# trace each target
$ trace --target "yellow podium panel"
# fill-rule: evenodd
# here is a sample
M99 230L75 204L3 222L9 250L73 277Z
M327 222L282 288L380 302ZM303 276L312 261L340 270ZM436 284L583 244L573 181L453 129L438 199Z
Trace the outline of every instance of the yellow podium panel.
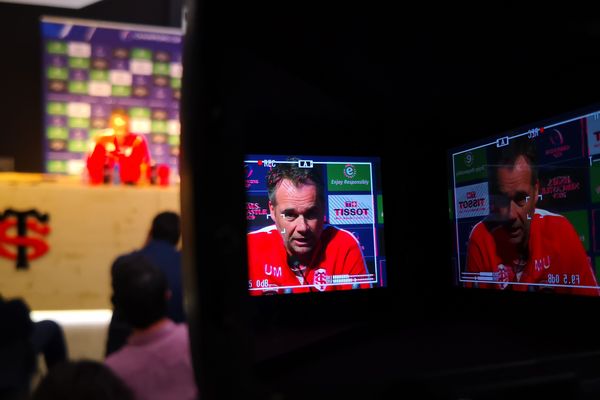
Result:
M153 216L162 211L180 211L179 186L160 187L104 186L88 186L72 178L35 174L10 174L0 174L0 218L4 217L0 222L0 294L5 298L22 297L32 309L42 310L91 309L104 309L111 308L110 266L117 255L140 248L145 242ZM35 216L20 217L22 225L19 229L16 214L8 210L19 212L35 210L41 215L48 214L48 221L44 224ZM32 258L45 247L41 243L47 244L47 251L37 258ZM16 267L25 257L28 267ZM49 227L49 233L35 227Z

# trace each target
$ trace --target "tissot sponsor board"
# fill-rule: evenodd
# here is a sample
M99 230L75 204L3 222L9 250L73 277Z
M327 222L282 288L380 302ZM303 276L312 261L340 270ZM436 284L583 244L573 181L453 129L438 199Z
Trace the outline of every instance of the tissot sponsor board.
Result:
M481 216L485 216L489 214L489 200L488 185L487 181L482 183L459 187L456 188L456 214L457 218L464 218Z
M373 206L373 197L370 195L328 195L329 213L329 219L330 223L335 225L360 224L372 224L375 222Z

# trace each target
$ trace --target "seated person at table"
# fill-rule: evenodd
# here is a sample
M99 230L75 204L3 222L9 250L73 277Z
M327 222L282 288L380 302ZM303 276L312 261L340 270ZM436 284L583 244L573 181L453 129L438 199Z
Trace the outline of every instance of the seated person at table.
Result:
M87 165L90 183L94 184L109 183L117 179L126 184L135 184L148 177L150 170L151 159L147 143L143 135L131 133L129 129L129 118L125 110L117 109L112 112L109 122L109 129L98 138L93 151L87 160ZM117 164L119 168L119 176L113 176L114 168Z

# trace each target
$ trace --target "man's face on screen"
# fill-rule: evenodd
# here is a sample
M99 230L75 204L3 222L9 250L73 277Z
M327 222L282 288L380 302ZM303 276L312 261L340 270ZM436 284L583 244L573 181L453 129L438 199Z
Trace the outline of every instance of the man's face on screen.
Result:
M498 169L497 174L500 197L496 209L504 223L504 227L508 234L510 243L523 246L527 245L529 238L530 223L534 213L537 200L539 184L532 185L531 181L532 175L532 171L530 165L523 156L519 156L516 160L514 166L503 166Z
M301 258L304 262L308 263L307 258L311 256L319 240L323 227L323 206L319 200L316 186L311 184L302 184L295 186L291 181L284 179L279 185L275 193L276 205L270 204L271 217L275 222L277 228L281 234L286 248L287 254Z

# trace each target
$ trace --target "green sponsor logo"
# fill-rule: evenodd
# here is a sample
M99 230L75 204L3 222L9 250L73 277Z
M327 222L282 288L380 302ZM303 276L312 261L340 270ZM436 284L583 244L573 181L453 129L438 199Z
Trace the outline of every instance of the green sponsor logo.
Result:
M90 124L90 122L89 118L82 118L70 117L68 120L68 126L71 128L85 128L85 129L89 128Z
M66 161L56 160L48 160L46 164L46 168L47 172L52 173L66 173L67 171L67 165Z
M131 96L131 87L127 86L113 85L112 88L112 96L119 97L127 97Z
M345 164L327 164L327 182L329 191L371 191L371 166L368 164L358 164L349 163Z
M68 50L67 44L65 42L57 41L48 41L46 45L46 49L48 53L53 54L67 54Z
M379 225L384 223L384 213L382 195L377 195L377 208L378 212L377 217Z
M149 119L151 115L151 111L149 108L143 107L133 107L128 110L128 112L130 117L133 118L138 118Z
M181 79L179 78L171 78L171 87L174 89L180 89L181 87Z
M151 124L151 132L156 133L168 133L168 125L167 121L153 120Z
M170 73L170 67L169 63L159 62L157 62L153 64L153 74L156 75L169 75Z
M138 59L151 60L152 58L152 51L147 49L141 48L133 48L131 51L131 58L134 59Z
M575 211L571 211L562 213L571 223L574 227L586 251L589 251L589 235L588 212L585 210L579 210Z
M69 93L80 94L87 94L88 92L88 85L87 81L70 81L68 84L68 89Z
M88 150L87 149L86 141L82 140L70 140L67 147L69 152L78 153L84 153Z
M68 64L70 68L81 69L88 69L90 66L90 60L89 58L77 57L70 57L68 61Z
M168 138L168 144L172 146L179 146L180 142L180 136L176 135L170 135Z
M46 134L47 138L52 139L68 139L68 129L65 127L61 127L49 126L51 127L47 127Z
M66 103L58 102L48 102L47 104L46 111L47 109L47 114L52 115L66 115L67 113L67 107Z
M47 75L48 79L65 80L69 79L68 78L68 68L50 67L47 70Z
M454 156L455 178L456 183L461 183L467 181L479 179L487 179L487 155L484 147L479 149L474 150Z
M108 71L95 69L90 71L90 80L93 81L108 81L109 79L109 75Z
M595 257L594 261L595 263L595 269L596 279L598 280L600 277L600 257Z

